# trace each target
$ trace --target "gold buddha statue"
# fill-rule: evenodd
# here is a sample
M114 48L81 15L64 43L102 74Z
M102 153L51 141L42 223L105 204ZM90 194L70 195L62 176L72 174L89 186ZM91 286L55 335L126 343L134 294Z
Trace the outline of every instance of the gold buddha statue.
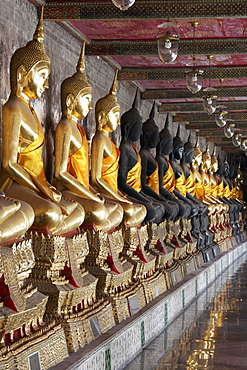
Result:
M103 194L106 199L113 200L119 203L123 207L124 213L123 221L126 226L137 226L141 224L146 215L146 209L144 205L134 204L118 190L118 163L120 155L119 149L118 149L109 136L109 133L115 131L120 123L120 107L117 101L116 94L116 85L117 73L116 71L112 86L108 94L104 97L98 100L95 107L96 126L97 126L96 132L92 142L92 155L91 176L92 186L98 191Z
M35 216L32 228L40 232L49 233L60 235L76 229L84 220L84 209L75 202L61 199L61 193L47 182L45 175L42 154L42 149L44 142L44 134L38 118L34 110L30 105L29 100L40 98L44 90L48 88L48 81L50 70L50 60L45 51L43 43L44 36L43 29L43 15L41 11L41 16L32 40L25 46L17 50L12 56L10 68L11 95L3 107L2 130L2 169L0 175L0 189L9 197L26 202L33 208Z
M202 153L199 147L199 138L198 138L195 145L194 150L194 157L192 161L191 168L192 173L194 177L195 183L195 195L197 199L203 202L205 197L205 193L201 175L199 171L202 161Z
M210 144L207 144L205 152L202 153L202 163L200 167L200 172L202 177L204 188L205 195L205 199L216 204L217 202L218 204L220 203L217 199L212 196L212 191L210 174L211 168L211 156L209 150L210 150L209 145Z
M121 223L123 216L123 211L121 206L115 202L106 202L101 194L97 193L89 184L89 169L88 144L85 131L78 123L78 119L82 119L86 117L90 109L92 109L91 100L92 89L84 73L85 68L84 59L85 43L84 41L81 53L77 66L77 72L72 76L64 80L61 87L62 117L56 128L55 143L55 185L61 192L65 198L71 199L82 205L85 211L85 220L83 224L92 226L97 230L107 231L115 228Z

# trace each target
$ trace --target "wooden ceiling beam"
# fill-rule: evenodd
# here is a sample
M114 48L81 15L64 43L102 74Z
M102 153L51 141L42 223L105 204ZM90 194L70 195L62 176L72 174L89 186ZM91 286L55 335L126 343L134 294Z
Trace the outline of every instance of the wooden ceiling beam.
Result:
M170 103L164 103L160 106L158 108L159 113L166 112L194 112L192 111L203 112L203 110L204 112L202 100L201 102L194 102L176 103L178 104ZM220 105L225 106L228 112L233 111L246 111L247 113L247 102L245 101L241 101L225 102L221 101L216 104ZM229 113L229 117L230 119L230 115Z
M122 68L118 75L118 80L136 80L134 81L143 80L185 80L185 73L188 69L188 67L182 68L177 68L175 67L171 68L167 68ZM203 77L205 79L217 80L224 79L238 79L247 78L247 70L246 66L231 67L225 66L219 67L211 67L211 70L207 67L203 68L204 72Z
M185 123L187 119L187 122L201 124L210 123L210 122L215 124L215 119L214 115L209 115L205 113L193 113L195 114L190 114L186 115L186 114L181 115L181 118L182 116ZM230 116L231 120L233 120L232 124L233 123L237 123L237 121L240 121L243 125L247 126L247 113L232 113ZM180 122L180 115L178 114L172 119L176 122Z
M157 100L158 99L192 99L197 100L198 98L202 98L205 94L206 93L202 90L195 94L193 94L187 89L170 89L158 90L146 89L145 91L141 93L141 99ZM247 87L241 87L223 87L218 89L217 92L217 96L221 98L238 97L247 97Z
M194 123L187 123L186 126L187 129L197 130L204 131L211 131L212 133L216 131L214 130L218 130L218 127L215 122L196 122ZM236 132L237 131L243 131L247 132L247 127L246 122L239 122L235 121L233 122L228 122L231 123L235 123ZM223 133L223 128L220 128L221 131L222 129L222 135Z
M237 38L233 39L226 39L222 40L208 39L198 39L194 42L193 40L179 40L179 55L192 55L196 51L196 55L205 55L205 65L207 62L206 55L211 54L211 55L232 54L246 54L247 44L247 39L241 38ZM132 56L137 55L139 56L144 55L157 56L157 41L124 41L113 40L111 41L94 41L87 45L85 51L87 55L94 56Z
M215 0L205 0L198 2L191 0L179 1L179 7L176 1L162 0L164 1L138 1L126 11L123 12L116 8L111 1L94 2L92 1L77 1L62 3L50 3L45 6L44 15L44 20L60 21L77 20L145 20L150 20L152 19L167 20L168 15L171 19L189 19L222 18L245 18L247 13L247 4L245 0L227 0L223 1Z

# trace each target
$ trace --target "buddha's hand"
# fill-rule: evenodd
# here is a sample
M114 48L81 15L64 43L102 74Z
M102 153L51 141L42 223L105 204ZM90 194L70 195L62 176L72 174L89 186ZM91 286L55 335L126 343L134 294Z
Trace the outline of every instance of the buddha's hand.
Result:
M53 200L57 203L59 203L61 200L62 196L61 192L56 189L55 187L51 186L49 187L49 191L50 195L49 198Z
M99 203L100 201L103 205L105 201L105 198L101 195L103 194L98 193L96 194L99 200Z

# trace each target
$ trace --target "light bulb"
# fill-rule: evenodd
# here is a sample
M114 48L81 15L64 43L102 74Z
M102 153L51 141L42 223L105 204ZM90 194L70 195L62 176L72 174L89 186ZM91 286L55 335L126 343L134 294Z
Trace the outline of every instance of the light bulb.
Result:
M172 45L171 41L170 40L166 40L165 43L165 47L166 49L170 49Z

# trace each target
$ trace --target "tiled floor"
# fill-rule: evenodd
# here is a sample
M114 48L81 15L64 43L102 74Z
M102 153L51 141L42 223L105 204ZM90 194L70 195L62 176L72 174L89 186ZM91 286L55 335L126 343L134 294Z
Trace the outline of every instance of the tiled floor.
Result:
M229 270L219 278L195 301L132 361L124 370L163 370L186 369L184 370L209 369L217 370L230 369L234 370L241 369L247 369L247 262L244 262L232 277Z

